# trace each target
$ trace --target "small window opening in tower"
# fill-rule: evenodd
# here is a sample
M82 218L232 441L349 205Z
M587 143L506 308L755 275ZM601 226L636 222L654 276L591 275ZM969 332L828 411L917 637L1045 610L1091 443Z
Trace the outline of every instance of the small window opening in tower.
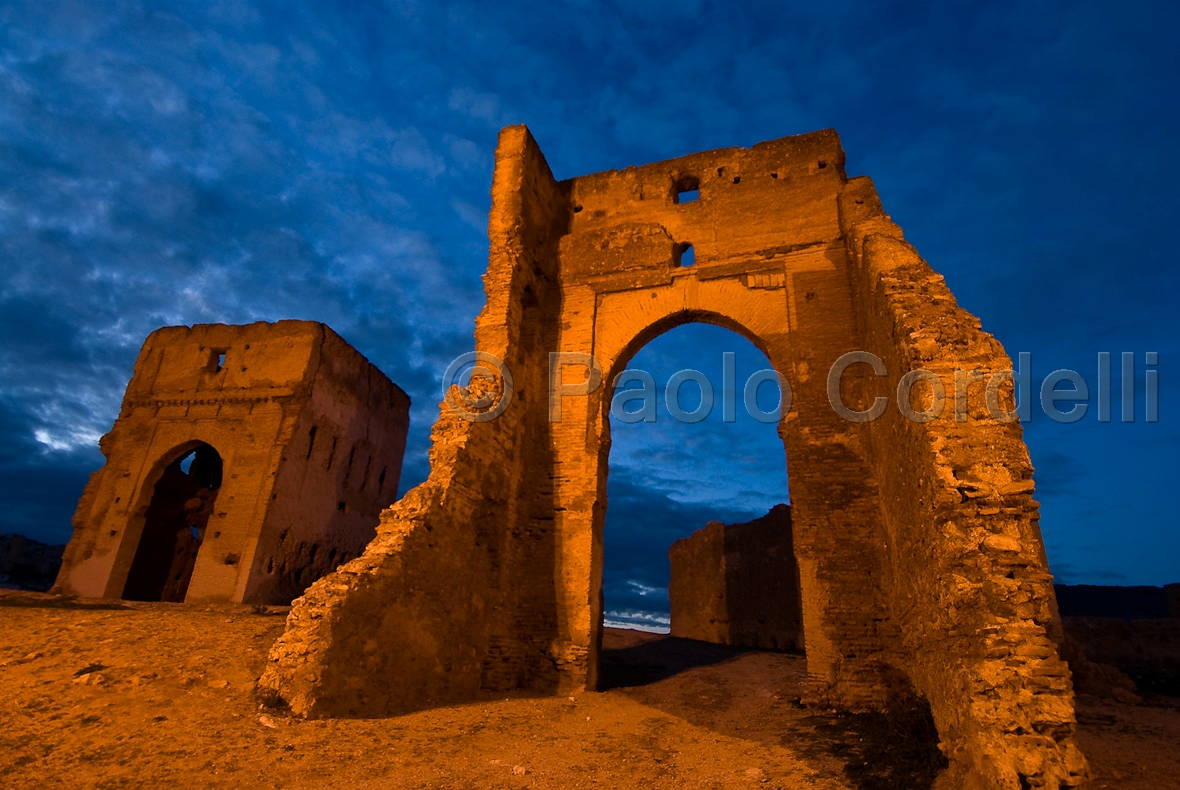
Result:
M697 201L699 197L699 179L694 176L683 176L676 182L674 194L674 203L681 204Z

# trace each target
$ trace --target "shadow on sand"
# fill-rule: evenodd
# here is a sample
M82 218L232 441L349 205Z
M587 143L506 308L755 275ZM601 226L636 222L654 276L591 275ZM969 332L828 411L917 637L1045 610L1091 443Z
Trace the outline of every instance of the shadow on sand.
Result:
M728 736L786 747L813 765L826 767L859 790L928 790L947 763L937 746L938 736L927 705L917 700L898 704L890 713L851 714L802 705L805 678L804 655L724 646L687 639L608 629L604 636L600 667L600 691L612 690L701 727Z
M625 646L614 646L620 639L611 640L609 634L604 640L599 669L599 691L606 691L611 689L643 686L664 680L691 669L719 664L732 660L748 650L744 648L719 645L671 636L663 636Z

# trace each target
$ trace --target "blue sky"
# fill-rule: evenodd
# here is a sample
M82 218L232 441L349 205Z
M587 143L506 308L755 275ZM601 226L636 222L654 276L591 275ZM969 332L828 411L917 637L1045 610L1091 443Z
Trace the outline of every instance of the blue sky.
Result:
M1170 490L1178 473L1175 365L1180 279L1169 242L1178 207L1177 9L1164 3L999 2L968 9L953 4L630 2L459 3L65 2L19 0L0 6L0 518L0 529L62 542L85 478L102 460L94 442L110 427L139 345L150 330L164 324L292 318L325 320L384 370L415 399L403 488L424 478L426 444L446 363L471 347L473 320L481 305L493 149L500 126L527 122L559 178L832 127L841 132L850 174L872 175L890 213L955 293L1012 352L1032 351L1036 379L1061 366L1092 376L1098 351L1160 352L1160 423L1058 425L1037 414L1027 427L1050 562L1063 581L1154 584L1176 581L1180 541ZM727 432L615 431L606 588L615 609L642 607L658 598L667 543L712 519L756 515L783 498L782 447L766 427L752 423ZM758 368L753 347L719 330L686 327L651 344L636 364L719 368L721 351L732 348Z

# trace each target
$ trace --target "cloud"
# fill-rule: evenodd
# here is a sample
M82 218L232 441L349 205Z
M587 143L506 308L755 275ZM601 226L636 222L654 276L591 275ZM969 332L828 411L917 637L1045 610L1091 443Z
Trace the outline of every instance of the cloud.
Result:
M501 109L498 97L492 94L480 93L469 88L458 87L451 90L448 100L448 105L450 109L467 115L474 119L485 122L494 128L498 128L504 125L505 116Z
M455 212L462 221L476 231L482 233L486 233L487 229L488 215L487 211L462 200L456 198L451 201L451 205Z
M414 125L397 129L337 92L341 60L321 36L250 8L226 20L223 7L165 15L121 5L107 18L60 23L32 5L7 13L9 46L0 65L0 99L14 111L0 116L0 167L9 186L0 203L2 285L0 323L10 341L0 353L0 365L22 437L59 450L85 445L109 428L140 342L157 325L211 321L244 322L292 317L327 321L404 385L418 390L470 341L470 322L479 305L483 251L440 247L449 198L433 207L403 197L426 188L451 167L440 149L460 155L456 167L469 168L479 153L474 142L437 135L434 141ZM421 454L435 409L415 399L413 450ZM273 41L240 41L218 26L229 22L236 30L274 28ZM407 485L424 473L424 464L407 462ZM434 338L425 344L415 326L429 326ZM469 194L462 183L451 195L461 201Z
M829 127L840 130L851 173L872 175L887 208L956 293L1011 350L1031 350L1052 367L1089 365L1098 350L1159 350L1165 383L1180 327L1170 301L1180 284L1166 238L1174 219L1180 110L1170 77L1180 69L1170 35L1180 11L1162 4L1103 5L992 4L969 11L848 1L798 9L771 2L639 4L530 1L510 7L490 2L330 4L72 2L19 0L0 6L0 364L1 456L21 484L1 497L6 529L63 535L82 480L100 461L91 439L111 426L141 339L161 324L303 318L328 322L411 394L415 402L402 489L422 479L441 372L453 357L471 348L473 319L483 302L486 215L497 128L527 121L560 178ZM1109 515L1090 500L1114 501L1134 514L1110 548L1109 568L1133 581L1171 573L1164 559L1180 552L1164 479L1176 469L1171 418L1180 400L1165 386L1158 434L1086 421L1063 433L1035 422L1026 428L1044 501L1042 524L1054 560L1084 567L1066 536L1107 533ZM715 432L614 425L611 475L650 489L653 512L695 524L710 512L763 513L786 489L782 446L772 428L750 423ZM649 345L645 362L666 373L693 365L709 373L728 340L691 335ZM638 566L619 580L618 595L639 598L627 581L658 589L660 582Z
M766 510L735 508L714 503L684 503L653 489L646 477L630 469L613 467L608 482L608 506L605 519L603 580L604 604L608 619L653 625L666 624L669 610L668 589L670 570L666 553L672 543L702 528L710 521L719 520L728 523L740 523L765 514Z
M417 129L411 127L398 133L390 153L391 160L397 166L413 171L418 171L432 178L442 174L446 168L446 164L442 157L435 153L426 139Z
M691 324L672 330L651 341L628 364L628 369L649 372L656 384L656 422L627 424L611 419L612 448L610 461L612 472L622 469L648 487L681 502L705 503L745 512L762 512L788 499L785 449L775 426L757 422L747 413L744 403L744 384L755 371L771 368L769 361L750 342L730 330L702 324ZM680 422L669 413L667 385L674 373L689 368L700 371L712 384L714 407L706 419L697 423ZM687 383L679 392L679 408L694 412L700 405L700 389ZM724 353L736 354L735 392L727 392L722 367ZM737 421L724 423L724 401L731 401ZM631 403L626 409L636 411L641 404ZM773 403L760 404L768 409Z
M1077 487L1079 482L1085 479L1086 467L1074 458L1058 451L1051 450L1038 455L1036 462L1035 480L1037 493L1042 496L1054 496L1079 493Z
M19 492L19 496L10 495L0 513L0 533L17 532L35 536L49 543L66 543L71 535L70 521L90 470L101 464L102 458L95 443L83 444L70 441L60 442L48 435L43 442L28 431L26 411L10 397L0 397L0 434L6 438L0 445L0 478L4 478L6 491Z
M1125 573L1111 570L1092 565L1081 567L1073 563L1063 562L1052 562L1051 567L1054 577L1054 582L1060 584L1103 584L1124 585L1134 582Z

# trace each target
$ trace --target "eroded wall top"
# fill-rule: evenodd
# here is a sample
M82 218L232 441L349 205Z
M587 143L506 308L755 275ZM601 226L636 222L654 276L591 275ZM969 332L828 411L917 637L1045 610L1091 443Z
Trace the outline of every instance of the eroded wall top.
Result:
M690 244L697 277L726 276L799 249L825 246L840 236L836 197L845 180L844 155L836 132L827 130L746 147L714 150L647 165L577 177L562 183L570 193L571 217L568 236L562 240L562 277L565 282L592 281L613 275L649 273L655 277L641 278L634 285L660 284L682 263L681 252Z
M313 355L326 327L315 322L290 320L270 324L262 322L241 326L218 324L166 327L154 331L145 341L136 364L136 370L127 390L128 400L150 395L184 397L209 396L212 392L264 388L288 389L303 385L307 381Z

